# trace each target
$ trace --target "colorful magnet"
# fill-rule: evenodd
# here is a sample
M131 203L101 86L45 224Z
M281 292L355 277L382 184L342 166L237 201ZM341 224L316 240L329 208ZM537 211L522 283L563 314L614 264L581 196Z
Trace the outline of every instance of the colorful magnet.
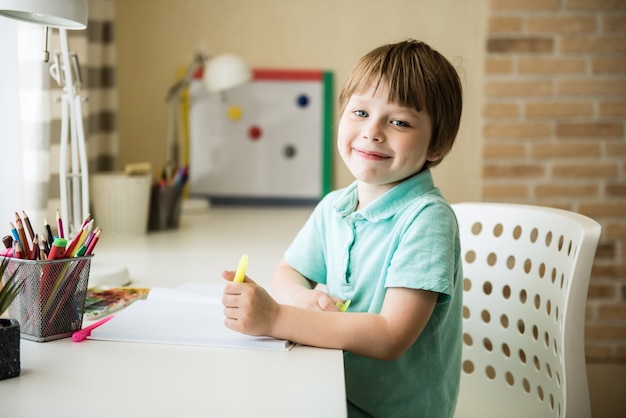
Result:
M298 106L301 107L307 107L309 103L309 98L307 95L303 94L302 94L298 96L296 101Z
M296 153L296 147L292 145L286 145L283 149L283 153L285 157L285 158L290 159L295 157Z
M232 121L236 121L242 118L242 108L239 106L234 105L229 107L227 112L228 118Z
M258 140L262 135L262 131L260 127L256 125L252 125L248 130L248 135L250 139L254 140Z

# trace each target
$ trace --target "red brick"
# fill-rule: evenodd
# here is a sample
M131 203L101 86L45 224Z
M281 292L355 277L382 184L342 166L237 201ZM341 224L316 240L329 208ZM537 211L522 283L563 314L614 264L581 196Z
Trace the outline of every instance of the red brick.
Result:
M490 164L483 164L483 177L488 178L497 178L510 177L518 178L522 177L529 178L538 177L543 175L545 171L544 167L542 165L530 164L506 164L502 165Z
M561 142L549 143L533 143L531 146L531 156L535 158L543 158L547 159L560 158L583 157L592 157L600 155L600 146L596 141L582 142L572 142L565 144Z
M602 19L602 28L604 32L626 32L626 16L604 16Z
M626 102L603 102L599 104L599 116L613 116L626 117Z
M549 38L493 38L493 37L487 40L487 53L539 53L552 52L554 49L554 40Z
M604 363L611 360L613 356L611 346L607 344L591 343L587 339L585 347L585 355L587 363Z
M518 158L526 156L526 148L524 144L514 143L516 144L489 144L483 145L483 158Z
M590 283L588 291L588 299L614 299L617 294L616 287L614 284L598 284Z
M553 91L552 81L541 80L537 81L533 80L531 81L487 81L485 85L485 92L488 96L501 97L545 97L551 95Z
M625 72L626 64L626 58L618 56L609 56L605 57L596 57L592 59L592 71L597 74L606 73L615 73L622 74Z
M512 72L513 67L511 58L500 58L490 57L486 59L485 70L487 74L508 74Z
M564 103L558 102L549 102L529 103L525 104L525 115L531 117L569 117L592 116L593 110L591 103L585 102L568 102Z
M611 223L607 223L603 229L603 235L605 239L626 239L626 220L622 223L616 223L618 222Z
M559 123L556 128L556 133L558 137L618 137L624 135L624 127L623 123L599 123Z
M491 33L519 33L522 29L522 20L520 17L512 16L494 16L489 19L488 30Z
M585 332L587 339L597 339L601 340L614 339L626 339L626 324L622 325L618 324L609 324L603 325L589 324L585 326Z
M605 203L585 203L580 205L580 212L585 214L595 219L598 217L622 217L626 216L626 202L618 203L607 202ZM626 269L623 273L622 277L626 277Z
M606 150L606 154L610 156L626 156L626 142L607 142L605 145Z
M562 95L583 95L588 97L609 96L623 96L626 92L626 81L617 79L594 79L590 80L586 79L580 79L578 80L561 80L557 81L557 94Z
M529 32L556 33L567 33L572 32L576 33L587 32L593 32L597 30L596 19L594 16L536 16L530 15L528 19L527 28Z
M610 183L606 185L605 186L605 193L607 197L615 197L626 198L626 183Z
M618 174L618 169L615 164L607 163L580 163L576 164L555 164L552 170L553 176L557 178L613 178ZM605 204L599 204L590 207L601 207ZM625 204L623 213L626 214L626 204ZM608 203L607 205L607 209L611 207Z
M622 343L619 343L615 351L615 356L614 356L618 363L625 363L626 361L626 344Z
M590 10L594 11L601 10L622 10L626 9L626 5L623 0L565 0L565 8L575 10Z
M527 139L532 138L545 138L550 136L552 132L550 124L532 123L502 123L498 124L492 123L487 123L484 128L484 134L485 138L523 138Z
M515 199L527 199L529 196L528 186L516 184L517 185L507 184L499 184L495 185L484 185L482 192L483 198L488 199L504 199L508 200Z
M614 241L609 241L601 240L598 245L596 252L596 260L603 259L610 259L611 261L615 258L617 253L616 246ZM600 265L598 262L594 264Z
M566 73L573 74L584 74L586 71L586 63L584 59L578 58L544 58L531 57L527 58L520 58L518 61L518 70L520 74L562 74Z
M626 320L626 304L622 305L610 304L603 304L598 307L598 312L599 318L603 319L614 320Z
M574 198L581 197L592 197L598 195L598 186L594 184L559 185L557 184L540 184L535 187L535 195L538 197L570 197Z
M599 53L621 53L626 52L626 37L622 36L607 36L601 37L574 36L561 38L559 45L559 50L568 53L577 52L598 54Z
M526 11L549 10L557 10L559 7L560 0L490 0L489 4L492 11Z
M488 118L518 117L520 113L518 104L513 103L487 103L483 108L483 115Z

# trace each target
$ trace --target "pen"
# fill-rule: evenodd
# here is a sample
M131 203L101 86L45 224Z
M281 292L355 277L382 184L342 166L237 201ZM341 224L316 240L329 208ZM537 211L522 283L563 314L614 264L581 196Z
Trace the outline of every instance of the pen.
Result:
M48 260L59 259L64 257L66 252L67 240L63 238L56 238L54 241L47 258Z
M44 219L44 227L46 231L47 237L48 247L52 246L52 245L54 238L51 228L47 220Z
M114 318L114 315L111 315L89 326L77 331L72 334L72 340L75 342L80 342L84 340L91 335L91 331L107 322L113 318Z
M241 258L238 264L238 265L233 281L236 282L243 282L246 273L248 262L248 257L245 253Z

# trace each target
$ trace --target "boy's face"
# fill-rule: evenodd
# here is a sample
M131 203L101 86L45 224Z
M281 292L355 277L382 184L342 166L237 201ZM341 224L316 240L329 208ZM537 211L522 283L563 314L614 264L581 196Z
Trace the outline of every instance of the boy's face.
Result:
M441 156L429 154L428 150L432 131L430 115L425 111L419 111L388 102L388 89L382 82L377 91L372 87L363 93L352 95L348 102L340 119L338 131L338 150L346 166L358 181L374 186L380 186L383 191L389 189L405 179L417 173L427 160L436 160Z

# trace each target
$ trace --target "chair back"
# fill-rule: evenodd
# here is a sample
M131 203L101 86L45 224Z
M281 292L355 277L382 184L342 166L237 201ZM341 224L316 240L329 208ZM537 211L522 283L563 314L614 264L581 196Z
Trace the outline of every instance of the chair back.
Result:
M464 274L463 331L463 362L460 392L455 417L557 417L587 417L591 415L585 362L584 331L587 292L592 265L601 230L597 222L580 214L553 208L502 203L460 203L453 206L459 222Z

